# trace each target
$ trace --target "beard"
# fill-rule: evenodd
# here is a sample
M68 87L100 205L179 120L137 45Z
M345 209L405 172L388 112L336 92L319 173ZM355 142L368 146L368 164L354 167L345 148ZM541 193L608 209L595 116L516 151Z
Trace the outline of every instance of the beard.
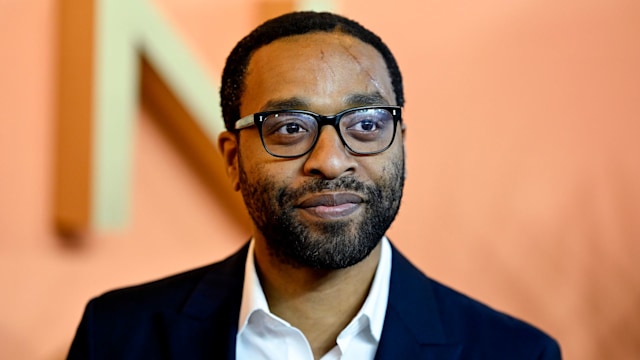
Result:
M304 267L322 270L342 269L357 264L368 256L377 245L397 215L401 200L404 184L404 156L398 161L392 162L390 168L383 169L381 178L371 184L366 184L351 176L346 176L331 180L323 179L311 179L294 188L278 183L268 176L261 176L250 179L242 165L242 159L240 155L239 168L239 182L242 195L249 214L258 229L266 240L267 247L271 255L280 262L295 267ZM346 191L358 194L365 200L359 205L365 208L358 215L349 217L349 219L311 222L298 214L296 206L304 195L328 191Z

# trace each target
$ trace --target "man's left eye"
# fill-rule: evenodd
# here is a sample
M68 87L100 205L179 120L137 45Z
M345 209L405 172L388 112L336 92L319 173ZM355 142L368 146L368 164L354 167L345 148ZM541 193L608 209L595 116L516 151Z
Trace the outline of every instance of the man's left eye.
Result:
M377 125L375 121L371 120L362 120L350 127L351 130L362 131L368 132L377 130Z

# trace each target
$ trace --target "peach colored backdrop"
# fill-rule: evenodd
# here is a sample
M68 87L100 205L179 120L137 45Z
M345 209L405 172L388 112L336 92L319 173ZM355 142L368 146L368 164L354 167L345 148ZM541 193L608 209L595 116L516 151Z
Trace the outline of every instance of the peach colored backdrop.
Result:
M397 56L405 76L408 167L409 176L403 206L389 236L422 269L435 278L545 329L561 342L566 359L640 359L640 162L640 3L636 0L575 0L397 1L335 0L342 13L355 18L381 35ZM56 0L1 0L0 5L0 285L0 359L63 359L87 300L108 289L144 281L218 260L231 253L247 239L248 232L225 222L224 208L213 199L142 108L137 126L132 217L128 228L87 234L76 248L68 246L53 232L52 215L56 37ZM213 80L218 78L225 56L236 41L261 20L255 1L155 0L202 62Z

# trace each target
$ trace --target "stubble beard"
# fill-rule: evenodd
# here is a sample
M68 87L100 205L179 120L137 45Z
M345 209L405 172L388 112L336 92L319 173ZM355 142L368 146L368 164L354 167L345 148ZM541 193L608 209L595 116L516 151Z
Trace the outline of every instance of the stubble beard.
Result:
M342 269L357 264L368 256L377 245L397 215L401 200L404 184L404 156L382 172L382 177L373 184L366 184L351 176L345 176L333 180L321 179L310 179L297 188L291 188L265 176L258 177L250 181L240 159L239 166L239 179L242 196L250 216L258 229L264 237L271 256L280 262L295 267L304 267L322 270ZM299 215L295 205L302 196L323 191L347 191L359 194L366 200L359 205L364 207L360 215L344 220L318 221L311 223Z

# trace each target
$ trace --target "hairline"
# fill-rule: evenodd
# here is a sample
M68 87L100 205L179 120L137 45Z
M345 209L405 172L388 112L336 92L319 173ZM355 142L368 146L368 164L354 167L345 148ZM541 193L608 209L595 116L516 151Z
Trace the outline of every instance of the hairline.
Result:
M279 37L252 50L247 57L246 66L243 72L243 81L241 85L241 89L240 96L238 100L238 109L240 109L242 104L242 99L246 91L247 79L250 73L252 61L256 53L260 50L280 40L284 40L292 38L322 33L330 34L334 33L349 37L361 43L371 47L380 56L389 77L389 81L392 82L391 77L390 70L384 58L384 56L376 47L369 43L364 41L356 36L344 31L342 24L338 24L335 28L329 30L317 29L305 33L288 35ZM383 105L389 105L389 102L385 100L379 92L375 92L370 95L361 93L349 95L346 104L354 106ZM287 110L280 105L285 103L298 104L295 106L308 106L305 100L294 97L287 99L275 100L273 105L266 104L260 111L273 110ZM370 98L361 104L357 104L359 100L353 100L357 98L359 99ZM374 97L381 99L378 103L371 101ZM395 90L392 83L392 89L394 92L394 102L395 100Z

